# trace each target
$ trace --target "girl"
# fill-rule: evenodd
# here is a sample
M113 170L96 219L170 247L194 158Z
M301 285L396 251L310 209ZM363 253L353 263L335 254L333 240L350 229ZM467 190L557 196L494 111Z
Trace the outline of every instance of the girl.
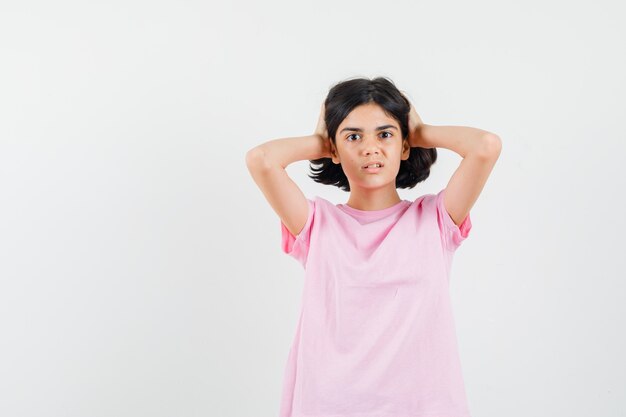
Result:
M281 221L281 250L301 262L306 272L300 317L285 369L280 417L470 417L457 347L454 321L449 295L449 278L453 254L468 235L472 225L469 214L500 154L501 142L497 135L484 130L468 127L425 125L409 101L388 78L379 77L374 79L357 78L341 82L331 88L322 107L315 133L309 136L271 140L252 149L246 154L246 163L254 180ZM445 188L435 194L422 195L411 201L400 199L396 188L411 188L428 177L437 156L437 146L457 152L463 159ZM300 160L311 160L312 180L351 192L346 204L334 204L321 197L307 198L286 173L285 166Z

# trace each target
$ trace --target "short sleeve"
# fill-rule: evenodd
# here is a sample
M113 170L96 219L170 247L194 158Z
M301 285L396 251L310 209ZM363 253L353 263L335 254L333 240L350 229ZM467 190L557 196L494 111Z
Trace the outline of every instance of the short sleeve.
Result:
M457 226L445 208L443 198L447 189L443 188L436 196L436 207L439 227L442 234L444 244L447 250L454 252L468 236L471 229L472 225L469 213L460 225Z
M287 228L281 220L281 248L284 253L290 255L301 263L305 267L310 244L310 234L316 209L315 201L307 198L308 205L309 207L307 220L303 228L297 236L294 236Z

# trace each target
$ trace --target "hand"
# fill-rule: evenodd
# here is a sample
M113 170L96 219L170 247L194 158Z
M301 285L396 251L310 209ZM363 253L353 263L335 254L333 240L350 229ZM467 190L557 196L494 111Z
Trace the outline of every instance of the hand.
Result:
M329 137L327 129L325 122L325 103L322 103L321 110L316 128L314 134L322 138L323 144L322 156L319 158L331 158L331 146Z
M409 122L409 133L408 137L409 143L411 147L432 148L424 139L421 134L424 124L421 118L416 111L413 105L405 94L402 91L401 93L405 98L410 105Z

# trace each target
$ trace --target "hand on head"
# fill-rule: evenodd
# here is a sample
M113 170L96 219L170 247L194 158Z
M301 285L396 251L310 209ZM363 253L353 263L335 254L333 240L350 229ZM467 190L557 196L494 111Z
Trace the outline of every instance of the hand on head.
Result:
M331 158L331 154L330 141L325 121L325 103L322 103L321 110L318 118L318 122L314 134L319 136L322 138L324 147L323 152L323 157Z

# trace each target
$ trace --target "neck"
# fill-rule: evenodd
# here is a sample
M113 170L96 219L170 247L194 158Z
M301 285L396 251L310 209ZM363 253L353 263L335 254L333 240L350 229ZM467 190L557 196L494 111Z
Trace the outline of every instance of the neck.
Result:
M386 209L402 201L394 187L393 190L388 189L366 190L352 190L347 205L355 209L369 211Z

